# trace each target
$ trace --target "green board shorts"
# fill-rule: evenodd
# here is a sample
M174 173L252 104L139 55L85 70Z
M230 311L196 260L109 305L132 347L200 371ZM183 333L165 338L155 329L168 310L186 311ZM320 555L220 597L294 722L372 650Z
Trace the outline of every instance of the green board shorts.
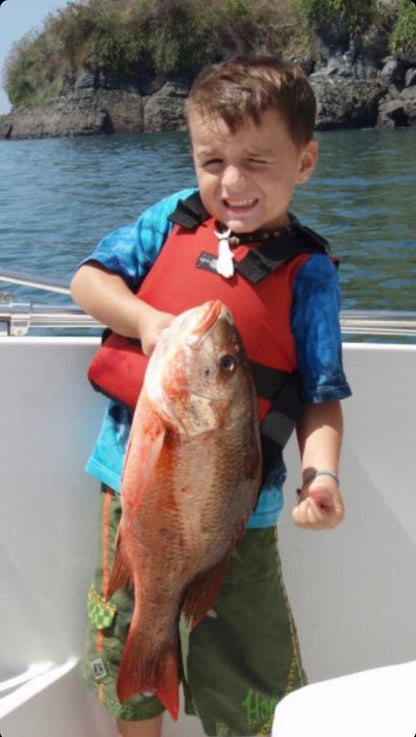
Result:
M225 583L214 607L191 633L180 621L179 634L181 653L181 677L185 700L185 713L199 716L206 734L224 737L270 734L276 704L283 696L306 683L301 663L297 635L282 578L276 527L247 530L233 551ZM116 691L117 673L133 610L133 592L129 589L117 591L108 602L105 597L114 550L116 533L121 513L119 496L103 486L100 513L98 560L94 578L88 594L88 620L83 668L84 680L115 719L138 721L156 717L165 710L155 695L139 694L120 704Z

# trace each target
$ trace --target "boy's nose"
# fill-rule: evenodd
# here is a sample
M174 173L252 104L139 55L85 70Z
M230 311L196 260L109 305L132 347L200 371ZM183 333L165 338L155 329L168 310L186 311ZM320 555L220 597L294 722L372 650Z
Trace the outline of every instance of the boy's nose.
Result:
M245 177L243 173L239 167L233 165L229 165L224 169L222 177L222 184L226 187L235 189L240 188L245 184Z

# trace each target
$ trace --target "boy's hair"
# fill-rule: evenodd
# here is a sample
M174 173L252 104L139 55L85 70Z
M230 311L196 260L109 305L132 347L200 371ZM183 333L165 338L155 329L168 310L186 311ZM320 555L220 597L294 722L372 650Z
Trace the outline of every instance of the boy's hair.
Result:
M190 111L195 108L202 116L219 117L224 121L233 134L247 121L247 117L251 118L256 125L260 124L262 115L269 110L277 111L286 123L292 139L297 146L308 143L313 135L316 112L316 103L314 93L306 76L299 67L281 62L274 57L266 56L254 56L252 57L239 57L213 65L201 71L192 86L186 104L186 112L188 120Z

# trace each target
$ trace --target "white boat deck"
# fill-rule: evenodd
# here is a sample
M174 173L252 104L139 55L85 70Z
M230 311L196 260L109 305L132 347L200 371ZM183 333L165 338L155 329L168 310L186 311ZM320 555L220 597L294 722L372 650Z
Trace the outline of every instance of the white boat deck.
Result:
M83 473L84 463L96 436L106 401L90 389L85 372L99 339L79 338L0 338L0 402L2 421L0 449L2 488L0 526L0 632L0 733L5 737L57 735L61 737L110 737L115 734L111 720L84 690L79 679L78 662L81 655L86 591L92 569L98 495L96 482ZM347 512L345 523L334 531L314 533L297 530L291 523L289 514L300 478L294 441L288 448L289 478L286 487L286 508L279 530L287 586L297 621L305 667L312 682L380 666L405 662L415 658L414 617L416 606L415 574L416 546L416 498L415 489L416 345L380 345L364 343L344 345L344 364L354 392L353 398L345 401L345 438L341 477ZM197 720L183 717L177 725L167 720L164 737L199 737L202 733Z

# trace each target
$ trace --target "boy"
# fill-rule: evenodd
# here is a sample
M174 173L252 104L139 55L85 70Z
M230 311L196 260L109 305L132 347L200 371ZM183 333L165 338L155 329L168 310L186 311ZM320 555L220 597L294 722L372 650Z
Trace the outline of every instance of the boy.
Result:
M215 607L191 633L181 632L184 688L187 712L199 715L207 735L243 735L270 734L274 706L281 697L304 683L295 628L281 577L275 527L282 504L282 487L286 473L280 452L295 422L304 477L292 517L297 526L307 529L330 529L342 521L344 512L337 475L342 438L342 418L339 400L351 394L342 369L339 318L339 290L335 267L326 253L324 240L300 224L288 211L294 188L308 180L316 164L318 146L313 139L315 100L307 79L299 69L284 65L269 57L253 57L223 62L202 72L193 85L187 103L187 118L199 191L189 190L173 195L146 211L134 226L121 229L104 239L75 275L72 285L74 299L89 313L121 335L140 340L144 354L150 356L161 330L182 310L211 298L221 298L233 313L255 373L263 435L264 471L261 493L246 532L234 551L226 581ZM160 737L163 708L154 695L141 694L122 705L116 697L115 680L132 609L131 591L118 591L109 603L105 597L119 514L120 474L133 410L112 400L87 469L104 484L102 547L101 559L89 597L90 632L87 636L85 678L117 720L120 737Z

